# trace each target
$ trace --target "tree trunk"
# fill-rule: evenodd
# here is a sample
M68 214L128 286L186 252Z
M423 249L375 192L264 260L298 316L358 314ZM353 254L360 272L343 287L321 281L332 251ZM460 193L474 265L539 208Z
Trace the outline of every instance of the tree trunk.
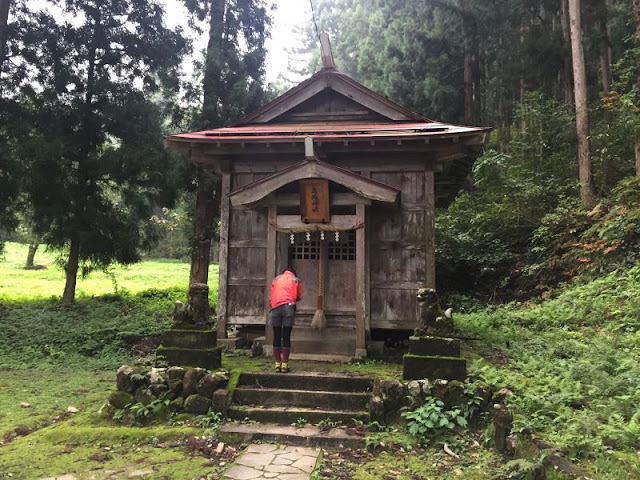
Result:
M563 56L563 72L564 94L564 103L568 106L572 105L573 101L572 76L571 56L568 53ZM569 25L567 0L560 0L560 19L565 46L570 47L571 41Z
M25 269L33 269L34 267L34 261L35 255L39 246L39 243L30 243L28 250L27 261L26 259Z
M600 20L601 39L600 44L600 55L602 87L604 93L611 91L612 75L612 52L610 36L611 29L609 23L609 17L612 0L604 0L604 15Z
M465 124L470 125L473 123L473 92L472 69L472 54L468 47L467 48L464 55L464 116Z
M2 65L4 64L5 56L6 56L5 52L7 37L7 32L8 16L11 3L12 0L0 0L0 72L2 69Z
M593 206L595 198L593 187L588 138L589 127L588 118L588 110L585 66L583 44L583 34L581 20L580 0L569 0L569 12L570 18L574 84L576 113L576 123L578 142L578 159L581 202L587 207Z
M203 99L202 128L213 128L221 126L220 110L219 99L222 93L222 80L221 76L222 64L224 60L224 26L226 4L226 0L211 0L210 15L210 26L203 83Z
M212 238L214 233L215 221L219 205L219 177L203 170L199 168L198 175L198 185L196 203L196 210L194 220L194 234L190 275L189 284L190 286L196 283L204 284L208 284L208 273L210 261L210 253Z
M80 244L77 239L73 239L71 242L69 255L67 264L65 268L66 278L65 288L62 299L62 305L65 306L71 305L75 299L75 295L77 275L79 264L79 250Z
M635 24L635 47L640 49L640 0L634 0L633 3L634 14ZM636 133L635 151L635 155L636 175L640 177L640 132ZM636 88L640 90L640 60L637 60L637 65Z

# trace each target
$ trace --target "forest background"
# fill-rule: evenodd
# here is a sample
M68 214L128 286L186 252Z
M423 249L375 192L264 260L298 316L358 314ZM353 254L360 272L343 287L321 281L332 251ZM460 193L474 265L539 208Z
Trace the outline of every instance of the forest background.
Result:
M511 387L515 394L511 402L518 431L542 434L571 458L587 466L599 478L638 478L640 318L640 179L639 116L640 76L640 0L429 0L313 0L317 29L330 33L337 68L394 101L435 120L494 127L491 140L454 203L437 213L437 284L445 302L471 314L455 316L462 333L480 339L468 351L476 376L493 385ZM202 235L215 237L215 201L210 232L193 232L192 218L198 198L215 198L217 181L162 148L162 134L227 125L289 87L286 74L272 85L264 85L265 39L271 28L269 2L258 0L184 0L190 24L207 40L206 51L194 61L194 78L180 76L181 61L194 50L185 32L166 26L162 4L155 0L47 0L48 10L33 10L27 0L0 0L0 243L17 240L31 244L28 263L34 263L35 246L43 243L65 273L65 290L47 301L30 287L33 276L54 278L54 270L16 274L15 256L26 250L10 243L2 283L20 294L0 295L0 368L18 384L34 370L72 368L74 376L93 375L89 368L100 368L105 379L120 363L132 361L131 343L160 333L169 323L172 296L184 295L187 273L169 262L154 263L152 269L176 285L158 291L126 293L113 266L131 264L149 256L188 258ZM309 75L319 67L316 26L310 18L300 23L301 46L290 50L291 76ZM77 278L99 269L108 274L99 281L113 288L113 295L89 289L73 306L60 308L58 303L74 304ZM575 74L577 57L584 58L584 83ZM12 451L5 461L24 467L25 459ZM18 397L11 396L12 414L20 413ZM134 284L141 288L151 274L147 271ZM22 396L18 387L4 390Z
M56 0L49 2L59 13L29 10L26 0L2 1L13 10L3 36L0 183L3 238L44 244L60 253L60 261L67 271L85 273L117 263L130 264L145 255L186 259L190 253L197 172L161 148L161 134L228 124L291 86L286 75L309 75L319 68L316 28L331 34L337 67L358 81L429 118L452 123L494 126L492 140L454 204L437 214L437 270L439 290L447 294L462 294L494 301L526 298L544 293L582 272L600 273L636 262L638 209L633 202L638 187L633 178L638 168L638 1L582 0L581 13L589 126L588 139L592 201L581 203L569 1L521 0L403 2L344 0L314 1L315 24L309 20L300 27L301 45L288 51L290 71L270 85L264 86L264 40L271 28L268 2L185 1L193 29L209 37L208 52L195 58L193 79L179 76L180 59L193 51L183 31L164 27L160 3L140 0L127 7L116 1L77 2ZM72 278L67 278L66 301L72 299ZM124 27L123 17L136 29Z

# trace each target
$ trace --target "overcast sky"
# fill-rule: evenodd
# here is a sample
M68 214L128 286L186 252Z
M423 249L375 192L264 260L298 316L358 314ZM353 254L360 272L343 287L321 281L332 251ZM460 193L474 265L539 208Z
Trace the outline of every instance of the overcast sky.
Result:
M303 25L311 21L311 12L309 0L272 0L277 9L273 12L273 21L271 31L271 36L266 45L268 50L266 62L266 81L270 82L275 80L280 73L287 74L287 56L286 49L295 46L299 41L293 31L295 24ZM188 31L186 11L181 0L163 0L166 5L167 12L166 19L168 26L173 27L180 24ZM206 36L209 32L205 32L200 38L193 37L195 50L200 52L206 45Z

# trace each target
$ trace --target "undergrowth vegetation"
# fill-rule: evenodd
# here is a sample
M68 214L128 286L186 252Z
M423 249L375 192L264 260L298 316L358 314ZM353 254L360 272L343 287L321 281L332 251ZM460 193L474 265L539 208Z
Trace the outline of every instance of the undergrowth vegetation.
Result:
M474 350L481 356L474 361L474 372L490 384L510 387L514 394L509 401L513 409L517 431L540 435L572 458L587 462L601 478L619 479L640 477L640 464L636 452L640 446L640 293L640 265L616 271L591 281L565 288L557 297L538 304L513 303L481 313L462 315L457 318L457 324L464 334L482 339L474 344Z

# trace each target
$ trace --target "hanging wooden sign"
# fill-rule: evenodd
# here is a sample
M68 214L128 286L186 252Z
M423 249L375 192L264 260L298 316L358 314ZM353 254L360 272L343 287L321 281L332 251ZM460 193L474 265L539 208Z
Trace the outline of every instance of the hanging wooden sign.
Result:
M307 179L305 180L300 180L301 218L302 222L307 223L327 223L331 221L329 198L329 189L328 180L324 179Z

